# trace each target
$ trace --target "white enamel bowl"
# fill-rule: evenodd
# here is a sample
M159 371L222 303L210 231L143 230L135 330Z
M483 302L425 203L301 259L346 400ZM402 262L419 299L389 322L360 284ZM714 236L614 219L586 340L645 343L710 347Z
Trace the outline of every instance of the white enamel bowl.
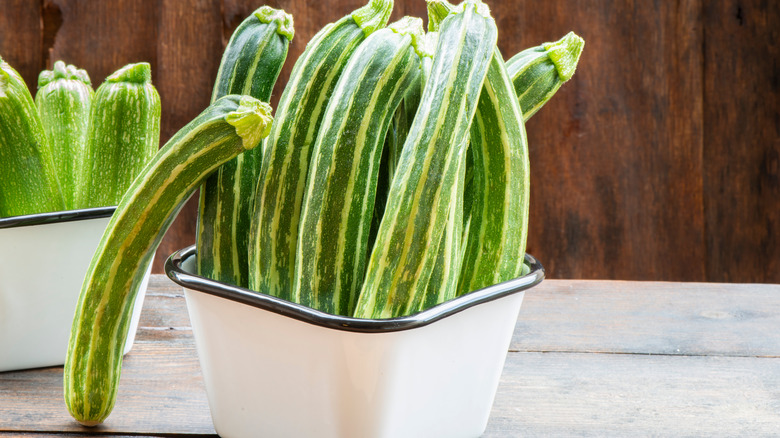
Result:
M525 290L543 281L544 269L532 256L526 256L528 275L474 292L409 317L384 320L366 320L334 316L273 297L195 276L195 247L191 247L171 255L164 267L169 277L185 288L185 294L215 429L221 437L232 438L264 436L356 438L383 437L411 438L416 437L477 437L484 433Z
M0 219L0 372L60 365L64 363L72 321L84 277L91 259L115 207L98 208L18 216ZM151 267L151 261L136 301L124 353L128 352L133 344Z

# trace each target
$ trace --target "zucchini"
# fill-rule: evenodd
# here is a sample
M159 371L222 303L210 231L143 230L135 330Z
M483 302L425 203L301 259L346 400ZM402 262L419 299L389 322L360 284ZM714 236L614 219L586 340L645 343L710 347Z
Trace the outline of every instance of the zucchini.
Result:
M508 73L512 80L521 108L523 116L526 121L534 114L556 93L563 83L569 80L573 75L584 46L584 40L573 32L570 32L560 40L524 50L512 57L506 64Z
M262 148L255 148L239 155L223 165L209 177L200 189L197 234L197 267L199 275L243 287L248 287L248 243L254 193L261 163ZM264 6L258 9L241 23L231 37L223 55L212 97L212 102L227 94L249 95L265 102L269 102L273 88L287 55L288 47L294 33L292 16L283 11Z
M521 276L526 243L529 206L529 162L527 142L522 113L504 62L498 48L494 48L470 132L472 168L468 197L469 206L468 231L464 237L465 243L462 263L469 268L461 270L457 295ZM430 16L434 25L439 17L436 12L447 9L451 15L456 8L445 1L428 2Z
M401 150L418 107L420 99L427 77L430 72L433 51L435 47L436 37L435 33L428 33L420 40L418 52L421 58L422 73L414 86L410 87L395 112L392 122L387 131L380 165L373 216L369 236L368 251L372 247L384 212L389 190L400 156Z
M455 184L458 190L452 190L449 202L449 208L445 230L439 243L438 251L424 297L416 308L409 310L412 312L421 311L452 299L456 298L458 282L463 260L462 240L464 233L463 229L464 199L463 189L465 177L466 161L465 157L460 157L458 179Z
M77 198L78 208L87 208L116 205L136 177L158 150L160 127L160 101L158 93L151 83L151 66L147 63L128 64L111 75L96 91L91 110L85 156L87 161L83 167Z
M211 172L243 151L255 148L270 129L271 107L249 96L229 95L218 100L173 136L133 182L114 213L93 257L83 284L73 321L64 370L64 392L66 404L71 414L82 424L90 426L100 423L108 416L114 405L122 365L122 352L137 291L144 274L143 267L148 264L164 234L187 199Z
M368 36L352 55L339 79L325 111L321 128L313 149L306 191L302 205L292 301L332 314L351 316L362 285L381 154L385 136L396 109L409 88L419 85L421 62L416 48L423 35L422 19L406 17Z
M367 271L354 316L360 318L378 319L395 317L408 314L421 306L450 214L453 191L457 191L468 141L469 126L476 110L476 104L496 42L496 26L486 5L479 1L469 0L462 3L460 12L449 16L442 22L430 75L426 83L418 110L403 148L396 173L393 179L387 205L369 261Z
M0 217L4 217L64 210L65 206L51 150L38 112L32 97L23 79L11 66L0 58Z
M94 93L87 71L68 65L61 61L56 61L52 70L41 71L38 81L38 89L35 100L52 153L65 204L65 209L70 210L77 208L76 197L83 165L86 161L84 156L88 131L90 110Z
M301 205L305 188L312 146L317 137L326 106L341 73L355 49L369 35L386 24L392 8L393 0L370 0L368 4L324 28L313 37L296 63L278 105L276 117L279 123L275 124L269 137L264 144L262 165L256 194L253 220L251 225L249 254L250 264L250 288L260 292L290 300L292 293Z

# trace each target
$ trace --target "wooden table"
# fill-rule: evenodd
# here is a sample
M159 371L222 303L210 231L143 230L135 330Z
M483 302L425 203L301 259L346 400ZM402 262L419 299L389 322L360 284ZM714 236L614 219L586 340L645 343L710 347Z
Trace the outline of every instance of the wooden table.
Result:
M545 280L540 286L527 291L485 437L552 436L780 436L780 285L752 285L642 282ZM78 436L96 432L108 436L215 436L181 288L158 274L151 279L134 348L125 358L117 405L106 423L94 429L82 428L70 418L61 399L62 367L0 373L0 436Z

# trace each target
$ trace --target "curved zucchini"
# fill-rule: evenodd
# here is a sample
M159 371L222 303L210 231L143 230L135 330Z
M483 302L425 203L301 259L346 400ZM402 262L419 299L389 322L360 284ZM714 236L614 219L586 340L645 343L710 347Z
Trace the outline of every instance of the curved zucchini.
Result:
M305 188L312 146L317 137L326 106L341 73L355 49L369 35L386 24L392 8L393 0L371 0L368 4L334 23L328 25L314 36L296 63L278 105L276 116L278 121L264 145L262 166L258 183L250 235L250 289L289 300L292 293L301 205Z
M262 157L262 148L255 148L240 155L223 165L207 179L200 189L197 235L197 265L199 274L212 279L248 288L248 243L253 200ZM272 90L286 58L289 44L294 34L292 16L282 11L264 5L243 21L232 35L223 55L212 97L212 101L228 94L250 95L264 102L269 102Z
M468 225L462 263L469 269L462 269L458 283L458 295L517 277L522 273L527 234L529 190L529 162L527 142L522 113L504 62L499 50L494 48L484 84L480 95L470 133L472 168L468 197L469 210ZM452 13L456 8L445 1L429 1L429 14L434 25L443 10Z
M128 64L115 72L97 89L93 100L85 154L86 160L80 181L79 193L77 197L78 208L88 208L115 205L121 200L125 192L136 177L158 150L160 130L160 101L158 93L151 83L151 66L147 63Z
M556 93L563 83L569 80L573 75L584 46L584 40L573 32L569 33L556 42L548 43L521 51L506 62L508 73L512 80L521 108L523 116L526 121L534 114Z
M29 90L20 75L8 64L0 58L0 217L6 217L64 210L65 206L60 187L52 154L39 114Z
M471 130L471 153L473 164L470 198L470 215L465 243L463 265L469 268L462 270L458 286L458 295L518 277L522 273L527 234L529 206L529 161L527 140L520 107L500 53L497 49L490 65Z
M405 315L420 307L428 285L448 219L453 191L457 191L468 141L469 126L476 110L476 101L473 97L479 95L496 42L497 30L486 5L478 1L467 0L462 5L462 11L447 17L442 23L430 75L424 89L420 105L403 148L397 171L392 183L388 202L370 258L366 275L354 316L361 318L381 319Z
M94 92L87 72L72 65L66 65L61 61L56 61L52 70L41 71L38 81L38 89L35 100L52 153L65 204L65 209L71 210L77 208L76 197L83 164L87 161L84 157L89 124L89 116Z
M100 423L109 415L114 405L122 365L122 352L137 291L144 274L143 269L152 257L164 234L185 202L206 177L220 165L244 151L256 147L270 129L271 107L249 96L229 95L218 100L171 138L131 185L111 219L94 255L84 281L73 321L64 370L64 395L69 412L82 424L90 426Z
M302 206L292 301L329 313L351 316L362 285L380 161L384 137L396 109L409 88L415 85L421 70L420 56L416 53L417 41L423 37L422 19L406 17L370 35L353 54L340 77L326 109L319 135L314 145L307 186Z

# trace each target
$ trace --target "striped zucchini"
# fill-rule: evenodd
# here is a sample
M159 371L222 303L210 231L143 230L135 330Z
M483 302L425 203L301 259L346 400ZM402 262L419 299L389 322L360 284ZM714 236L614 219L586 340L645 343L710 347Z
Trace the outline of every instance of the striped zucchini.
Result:
M507 69L520 103L523 116L526 121L534 114L556 93L563 83L569 80L573 75L584 46L584 40L572 32L570 32L560 40L524 50L512 57L506 64Z
M368 4L336 22L328 25L315 35L295 64L288 83L280 99L276 115L279 123L274 125L271 134L264 144L262 165L256 196L250 236L250 287L257 291L290 300L292 292L300 212L306 181L312 146L316 139L328 100L344 67L357 46L369 35L386 24L392 8L392 0L371 0Z
M428 285L448 219L453 191L457 191L468 139L469 126L476 110L475 96L479 95L496 42L497 30L486 5L477 0L465 0L461 12L449 16L442 22L430 75L424 89L420 105L403 148L396 174L393 180L388 202L370 258L364 283L354 315L359 318L381 319L401 316L420 308Z
M435 48L437 35L433 33L426 33L420 42L418 52L421 57L422 71L417 83L408 90L395 113L391 124L387 131L380 166L373 217L369 237L369 252L373 245L384 211L390 186L399 160L401 151L417 109L427 77L430 72L433 51Z
M522 272L526 241L528 220L529 182L529 165L527 141L521 109L500 51L495 47L471 128L470 137L473 168L468 195L470 207L463 259L462 263L468 269L462 269L458 283L458 295L520 276ZM455 7L444 1L428 2L429 7L438 6L453 12ZM430 11L428 15L436 20L437 15Z
M421 311L457 297L457 287L463 259L462 241L464 233L463 228L464 201L463 192L466 164L467 150L464 150L465 157L460 157L459 164L458 180L455 182L457 190L452 190L449 202L449 208L445 230L439 243L438 252L424 296L416 308L410 310L410 312Z
M114 405L122 365L122 352L137 291L144 274L142 267L149 262L164 234L187 199L211 172L243 151L255 148L271 128L271 107L249 96L229 95L218 100L172 137L133 182L111 219L94 255L83 284L72 327L64 371L64 395L69 412L81 423L90 426L100 423L109 415Z
M90 115L89 128L85 154L86 159L79 185L77 200L78 208L87 208L116 205L135 178L158 150L160 127L160 101L158 93L151 83L151 66L147 63L128 64L114 73L96 90Z
M23 79L11 66L0 58L0 217L5 217L64 210L65 206L61 191L51 150L38 112L32 97Z
M372 33L355 51L343 71L326 108L320 132L314 145L306 190L302 205L292 301L332 314L351 316L362 284L383 141L396 109L409 88L419 85L421 62L416 48L423 35L422 19L406 17L385 28Z
M255 148L240 155L226 163L207 179L200 190L197 235L197 265L199 274L212 279L248 288L248 244L254 194L261 163L262 148ZM283 11L264 6L257 10L241 23L232 36L223 55L212 97L212 102L227 94L249 95L265 102L269 102L274 85L286 58L289 44L294 34L292 17Z
M56 61L52 70L41 71L38 81L38 90L35 100L52 153L65 204L65 208L69 210L77 208L76 198L83 165L86 161L84 156L88 131L90 110L94 93L87 71L68 65L61 61Z

